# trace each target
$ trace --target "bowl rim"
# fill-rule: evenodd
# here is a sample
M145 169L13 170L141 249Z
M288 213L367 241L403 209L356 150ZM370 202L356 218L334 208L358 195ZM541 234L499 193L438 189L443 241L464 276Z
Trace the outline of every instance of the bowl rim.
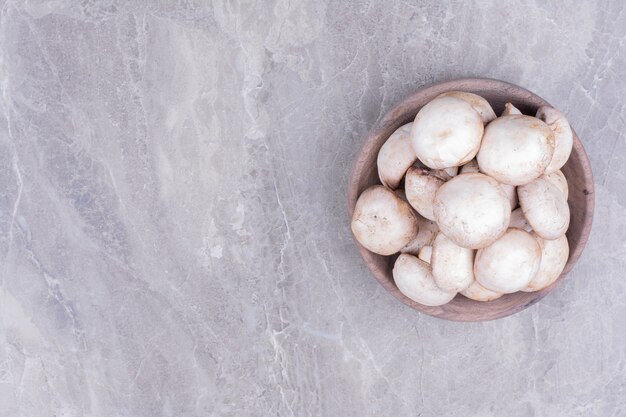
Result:
M590 235L595 205L593 175L590 162L583 145L572 127L574 139L573 147L579 156L584 183L585 208L582 220L580 239L573 251L571 251L565 268L557 280L549 286L539 291L525 294L532 294L529 301L518 305L512 305L509 309L483 317L472 315L467 316L460 310L452 313L444 311L439 307L428 307L411 300L399 291L393 280L389 280L385 269L371 260L379 256L369 251L358 242L350 232L364 262L377 281L398 300L417 311L439 318L453 321L470 322L488 321L506 317L521 311L538 302L562 282L581 256ZM469 77L454 79L422 86L400 100L375 123L365 135L350 171L347 196L348 222L352 217L355 203L360 193L359 187L361 178L358 174L362 171L365 160L370 158L371 152L377 152L381 145L376 149L376 144L383 132L388 130L390 124L397 124L399 115L406 113L407 107L414 106L416 102L423 102L425 96L433 98L446 91L465 91L472 92L490 90L515 91L518 95L523 94L526 99L539 105L551 105L548 101L527 89L505 81L488 78L477 78ZM469 300L484 306L493 302L480 302ZM418 106L416 112L422 107Z

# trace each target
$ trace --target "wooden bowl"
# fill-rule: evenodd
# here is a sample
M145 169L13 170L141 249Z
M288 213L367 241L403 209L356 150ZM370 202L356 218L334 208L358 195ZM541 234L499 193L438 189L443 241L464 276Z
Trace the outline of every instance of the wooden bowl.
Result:
M436 307L425 306L413 301L401 293L395 285L392 275L393 264L397 256L382 256L369 251L356 242L361 255L366 264L380 284L399 300L414 309L432 316L449 320L470 322L498 319L518 312L537 302L561 283L581 255L590 233L594 208L594 184L589 160L579 139L575 133L572 154L562 170L569 183L569 202L571 214L571 220L567 236L570 247L570 255L563 272L556 282L541 291L529 293L521 292L505 295L498 299L488 302L479 302L471 300L459 294L448 304ZM496 114L500 115L506 102L511 102L525 114L534 115L538 107L550 104L542 98L521 87L498 80L474 78L468 78L439 83L418 90L400 102L379 121L366 136L351 173L348 186L348 209L351 218L358 196L369 186L380 183L377 172L376 158L380 148L391 134L399 127L412 121L420 108L441 93L454 90L471 92L480 95L490 102Z

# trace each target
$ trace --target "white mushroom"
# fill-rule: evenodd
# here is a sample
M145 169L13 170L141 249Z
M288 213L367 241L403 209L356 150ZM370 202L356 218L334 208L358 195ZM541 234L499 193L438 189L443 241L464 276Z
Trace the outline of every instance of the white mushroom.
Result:
M542 256L538 272L526 287L521 290L527 292L538 291L549 286L557 280L566 265L569 255L569 247L567 237L564 235L555 240L546 240L539 237L535 236L538 243L541 249Z
M517 206L517 192L514 185L504 184L500 184L504 192L508 198L511 205L511 211ZM458 173L465 174L469 172L480 172L476 158L474 158L466 164L462 166Z
M470 286L464 290L459 292L464 296L470 299L483 302L490 301L500 298L503 294L498 292L492 291L482 286L478 281L474 280Z
M401 181L409 167L411 167L417 158L410 139L410 132L412 127L412 123L408 123L397 129L387 140L383 145L378 153L377 162L379 177L382 184L392 189L397 189Z
M561 168L566 163L570 156L573 144L573 133L569 123L563 113L558 110L548 106L542 106L537 110L536 117L544 121L552 131L555 139L554 152L551 160L545 171L549 174Z
M417 235L418 229L418 223L409 204L397 197L394 192L383 186L378 185L367 188L357 200L352 218L351 229L358 242L370 251L383 255L390 255L399 251Z
M501 116L514 115L522 115L522 112L516 108L513 104L509 103L507 103L506 102L504 111L503 111Z
M439 231L437 224L433 221L426 219L419 214L415 213L418 223L418 232L415 238L404 247L399 252L408 253L418 257L419 251L422 247L431 245Z
M505 234L493 243L477 252L474 267L475 277L482 286L490 290L503 293L510 293L518 291L526 287L538 271L541 260L541 249L535 238L529 233L518 229L512 228L507 230Z
M527 232L531 232L532 228L526 219L522 210L520 207L512 211L509 226L509 228L515 228L523 230Z
M460 168L460 174L467 173L476 173L480 172L479 170L478 163L476 159L473 159L467 163Z
M521 115L512 115L499 118L487 125L477 157L480 171L505 184L516 185L526 184L541 175L550 162L554 151L554 135L548 126L537 118Z
M452 96L445 96L436 98L424 106L418 113L414 121L411 136L413 147L419 159L428 167L434 169L442 169L461 165L471 160L475 156L479 149L484 129L482 120L478 112L466 101Z
M457 245L442 233L440 232L433 243L431 261L433 276L438 287L445 291L452 292L458 292L463 290L469 286L474 280L473 267L474 255L474 251Z
M567 180L561 170L556 171L549 174L546 174L543 176L558 187L564 195L567 200L568 196L568 185Z
M512 185L504 184L500 184L501 187L504 191L507 196L508 200L510 204L511 210L513 210L517 207L518 203L518 199L516 189L516 187Z
M434 282L430 265L414 256L407 254L401 254L397 259L394 265L393 274L394 280L399 290L410 299L424 305L431 306L437 306L445 304L454 298L456 293L443 291Z
M470 104L474 110L478 112L484 124L488 123L497 118L494 111L488 101L482 97L476 94L467 92L457 91L451 91L439 95L438 97L443 97L450 96L458 98L463 100Z
M456 244L465 248L476 249L484 247L492 243L506 231L509 223L511 210L509 200L497 181L481 173L468 173L456 176L441 186L435 196L434 205L434 217L441 231Z
M430 264L431 262L432 250L432 246L424 246L419 250L418 257L418 258Z
M528 222L536 234L545 239L552 240L556 239L565 234L569 226L570 218L570 213L566 198L556 185L546 178L541 177L525 185L518 187L518 194L520 205Z
M405 179L405 193L408 201L415 210L424 217L430 220L434 220L433 209L433 203L434 197L438 189L444 184L444 180L437 176L433 175L431 171L415 167L411 167L407 172Z

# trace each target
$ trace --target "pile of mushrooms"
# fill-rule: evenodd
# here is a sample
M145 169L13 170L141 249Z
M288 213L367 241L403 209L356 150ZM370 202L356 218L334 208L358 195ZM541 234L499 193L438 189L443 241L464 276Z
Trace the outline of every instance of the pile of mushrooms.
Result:
M423 107L412 122L397 129L380 149L377 160L378 174L382 184L369 187L358 197L351 223L352 231L360 244L370 251L387 256L398 254L393 269L393 278L399 290L413 301L429 306L443 305L459 294L476 301L491 301L507 293L539 291L551 285L561 275L570 254L566 234L570 221L567 180L560 169L569 158L573 143L572 131L564 114L551 107L540 107L534 117L523 114L509 102L498 118L489 103L479 95L455 91L439 95Z

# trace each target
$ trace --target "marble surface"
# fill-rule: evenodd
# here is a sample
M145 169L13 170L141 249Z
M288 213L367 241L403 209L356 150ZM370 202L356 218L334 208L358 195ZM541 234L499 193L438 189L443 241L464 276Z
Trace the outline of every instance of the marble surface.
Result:
M502 1L446 2L273 0L262 2L179 0L3 0L0 11L0 416L35 416L624 416L626 403L626 145L623 134L626 129L626 6L621 1L549 2ZM493 322L470 324L446 322L416 313L393 299L370 276L353 245L346 212L346 177L364 134L393 103L423 84L464 76L482 76L506 80L530 88L566 112L589 152L596 180L596 217L587 250L565 283L538 304L517 315Z

